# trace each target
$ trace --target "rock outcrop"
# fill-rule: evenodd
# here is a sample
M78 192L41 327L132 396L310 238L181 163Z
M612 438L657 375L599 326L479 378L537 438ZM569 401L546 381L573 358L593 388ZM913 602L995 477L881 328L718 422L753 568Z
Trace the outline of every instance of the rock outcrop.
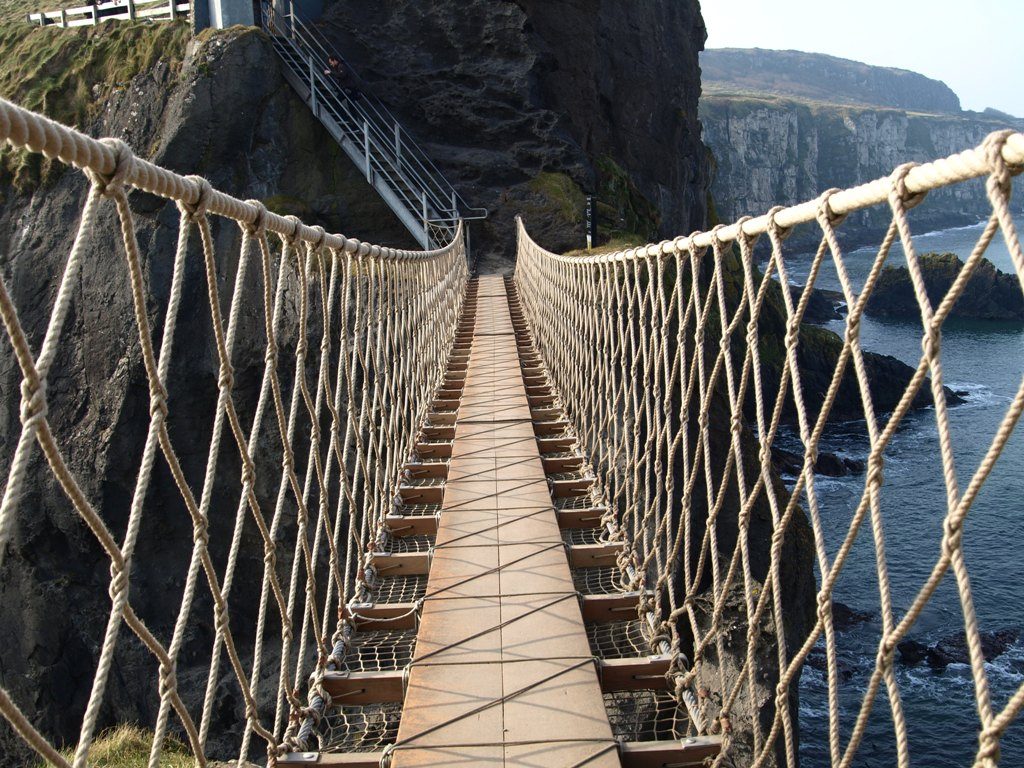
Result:
M719 215L724 220L763 213L776 205L789 205L812 199L828 188L847 188L888 175L903 162L925 162L978 145L991 131L1024 125L1021 120L985 113L961 113L950 100L946 108L925 110L908 96L887 96L884 88L872 86L868 78L856 104L845 103L841 85L835 98L805 94L788 79L749 87L743 78L733 82L723 79L707 88L699 106L704 138L717 160L712 192ZM974 223L992 211L981 181L971 181L932 191L910 217L916 232ZM890 220L885 205L851 214L842 226L844 246L878 240ZM788 245L789 250L814 247L821 235L815 226L798 227ZM938 97L927 95L930 89L922 88L921 97L929 104ZM1014 210L1024 210L1024 201L1014 200ZM826 70L830 57L820 57Z
M974 271L950 313L950 317L966 319L1024 322L1024 298L1017 277L1000 271L984 257ZM920 320L921 312L908 268L904 266L889 267L883 270L865 308L865 313L879 317ZM928 297L933 307L938 307L965 264L957 255L949 253L940 254L932 253L919 256L919 264Z
M965 634L958 632L944 637L930 646L918 640L908 639L899 643L897 649L904 664L913 666L925 660L932 669L941 671L951 664L970 664L970 655ZM980 631L980 646L985 661L991 661L1006 652L1020 638L1020 629L1009 627L993 631Z
M581 192L596 193L613 204L614 227L638 230L639 224L626 221L641 197L648 202L643 239L687 233L704 224L710 163L700 139L697 106L700 87L697 57L706 36L697 1L656 0L580 2L576 0L398 0L384 4L371 0L352 0L327 7L323 27L377 95L391 106L470 201L490 208L491 217L472 232L482 266L512 265L513 217L522 211L536 240L554 251L578 248L585 243ZM576 189L536 182L542 174L563 174ZM622 199L622 186L634 189Z

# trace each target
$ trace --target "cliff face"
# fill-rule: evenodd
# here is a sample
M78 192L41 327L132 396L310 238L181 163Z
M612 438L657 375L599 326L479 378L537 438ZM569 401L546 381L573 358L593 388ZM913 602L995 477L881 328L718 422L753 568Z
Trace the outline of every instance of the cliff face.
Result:
M779 94L832 103L889 107L921 112L958 114L961 110L958 96L944 83L907 70L869 65L822 54L791 51L731 48L707 50L701 56L702 79L706 92L744 92L764 94Z
M775 205L789 205L813 198L831 187L847 188L887 175L897 166L908 161L925 162L976 146L992 131L1007 127L1007 122L977 115L967 116L914 114L901 110L822 105L781 98L763 98L711 94L701 101L701 114L705 139L715 155L717 166L711 192L722 220L764 213ZM913 213L913 222L918 231L964 225L978 220L990 212L982 181L974 181L936 190ZM889 222L884 207L852 214L842 228L853 241L874 238ZM809 227L796 235L815 238Z
M697 57L706 36L696 0L641 0L625 3L608 0L390 0L351 0L330 4L322 21L337 45L376 94L391 106L470 201L491 209L491 219L474 229L474 245L485 267L512 264L513 215L523 213L532 232L545 246L560 251L583 245L582 191L604 193L615 181L630 185L659 211L649 225L666 236L688 232L704 224L708 166L696 114L700 86ZM572 188L540 182L546 173L567 176Z
M789 205L813 198L831 187L845 188L886 176L902 162L927 162L978 145L991 131L1024 125L1024 121L991 110L984 113L961 112L956 95L944 84L915 73L870 66L822 55L783 51L726 49L706 52L700 57L706 89L699 108L705 138L717 162L711 191L722 220L764 213L775 205ZM917 232L967 224L989 213L982 181L932 191L912 216ZM884 208L852 214L842 228L850 243L876 239L889 221ZM817 239L812 227L795 232L795 245L806 247Z

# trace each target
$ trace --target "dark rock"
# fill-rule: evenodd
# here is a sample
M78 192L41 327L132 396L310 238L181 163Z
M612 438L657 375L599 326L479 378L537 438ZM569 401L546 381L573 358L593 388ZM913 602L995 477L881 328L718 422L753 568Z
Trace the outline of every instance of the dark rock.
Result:
M843 457L831 452L819 452L815 467L815 472L821 475L833 477L842 477L863 472L865 468L865 461ZM772 464L774 471L782 475L795 476L799 475L803 468L804 458L801 454L773 446L771 450L772 454Z
M970 664L970 657L965 635L957 632L942 639L928 649L927 654L927 662L932 668L940 670L953 663ZM980 633L981 649L986 661L990 661L1004 653L1019 638L1020 630L1015 628L1005 628L996 631Z
M971 276L962 294L953 306L950 317L981 320L1024 321L1024 298L1017 277L997 270L989 260L983 258ZM873 316L914 320L920 321L920 311L908 268L904 266L890 267L884 269L868 301L865 312ZM953 253L940 254L930 253L919 256L920 268L928 296L933 307L938 306L964 266L964 262Z
M834 320L841 320L844 316L845 303L841 292L821 289L812 289L803 318L804 322L816 324L824 324ZM797 297L804 290L803 286L792 286L793 296Z
M911 639L907 639L902 641L896 646L901 660L904 664L911 666L916 665L928 657L929 650L928 646L921 642Z
M473 225L473 242L481 268L512 267L515 215L521 213L541 244L555 251L585 246L583 211L571 205L572 196L542 199L534 182L543 172L563 175L583 194L619 184L603 160L610 159L658 215L649 224L667 238L704 226L711 162L701 141L697 110L701 87L697 57L706 35L696 0L648 0L584 3L573 0L395 0L348 0L327 5L322 27L345 56L428 150L432 158L472 203L490 208L489 220ZM631 204L623 203L615 218L628 219Z
M871 612L854 609L841 602L833 601L832 608L833 625L837 631L844 632L857 626L872 620L873 616Z
M826 651L824 648L814 647L808 655L805 662L807 666L826 674L828 670L828 664ZM842 656L837 655L836 662L836 667L839 677L842 682L848 682L854 675L856 671L856 667L847 659Z

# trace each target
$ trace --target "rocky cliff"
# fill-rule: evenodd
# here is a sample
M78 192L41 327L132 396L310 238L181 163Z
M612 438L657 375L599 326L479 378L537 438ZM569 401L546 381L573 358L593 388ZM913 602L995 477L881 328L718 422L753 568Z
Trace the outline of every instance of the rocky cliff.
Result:
M554 251L583 245L583 192L595 193L612 206L617 228L638 231L643 239L687 233L704 224L709 164L700 136L696 109L701 86L696 61L706 35L697 2L666 0L588 0L349 0L328 6L324 19L325 28L375 93L390 104L472 203L490 208L492 217L474 231L474 242L486 265L511 265L514 215L522 212L536 239ZM642 222L628 214L643 209Z
M717 81L701 99L700 111L705 140L717 160L712 192L720 218L730 220L743 215L759 215L775 205L789 205L809 199L832 187L849 187L887 175L897 166L908 161L925 162L977 145L993 130L1020 126L1022 122L1006 116L951 111L924 113L909 105L936 102L924 88L920 99L893 96L884 88L860 90L861 98L875 106L839 104L843 94L842 81L837 86L837 99L811 101L784 79L762 93L751 93L742 79L730 86L726 80ZM933 191L911 217L917 232L972 223L990 211L981 181ZM889 222L884 207L852 214L842 228L849 242L863 242L876 238ZM807 246L815 237L812 227L797 231L794 246Z
M869 65L828 55L800 51L726 48L707 50L701 56L702 83L705 93L735 93L776 94L829 103L888 107L920 112L960 114L960 98L944 83L907 70Z

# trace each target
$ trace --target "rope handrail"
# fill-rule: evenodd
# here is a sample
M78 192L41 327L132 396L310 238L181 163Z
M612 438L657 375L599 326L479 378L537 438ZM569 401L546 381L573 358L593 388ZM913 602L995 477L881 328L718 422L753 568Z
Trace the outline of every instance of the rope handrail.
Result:
M638 609L671 650L673 690L679 704L698 702L707 731L726 737L714 765L798 765L796 687L812 649L824 656L828 743L820 745L831 766L851 766L871 728L891 726L892 762L902 768L911 765L908 716L895 667L896 647L918 621L947 572L953 571L970 661L979 736L973 766L991 768L999 763L1000 741L1024 707L1024 684L994 705L963 543L965 519L1024 412L1024 373L1017 364L1011 372L1017 385L965 486L959 484L942 363L942 328L994 239L1000 235L1024 292L1024 256L1010 207L1013 176L1024 168L1024 134L1002 131L991 134L979 147L924 165L903 164L886 178L685 237L610 253L572 256L549 253L532 240L520 218L515 282L536 347L606 501L605 526L625 542L617 564L624 589L654 592ZM886 452L898 430L921 401L931 404L942 470L936 479L945 496L939 551L921 555L930 571L906 605L896 606L889 571L883 510ZM907 213L931 190L982 177L991 209L969 256L945 293L936 298L926 283ZM864 313L895 244L901 247L920 318L921 359L883 406L873 383L871 361L860 340ZM842 705L839 634L832 613L836 582L865 551L853 549L859 533L877 584L879 625L874 658L852 711ZM854 510L832 509L817 482L816 465L827 423L861 422L868 446L863 487ZM805 335L804 318L812 293L831 261L847 310L842 334L809 375L803 348L820 336ZM847 213L884 204L890 222L860 286L851 276L838 234ZM803 287L791 284L793 264L783 245L792 227L812 221L822 235ZM781 434L801 445L800 469L790 488L783 487L771 461ZM768 234L767 264L755 257L755 239ZM873 750L881 739L871 731Z
M61 767L86 767L126 624L152 657L160 700L148 765L158 768L173 715L199 765L203 765L227 677L245 710L236 744L240 761L249 759L253 735L265 742L268 766L291 749L302 750L331 699L322 681L336 667L353 628L344 606L366 600L378 585L374 549L399 494L403 466L413 450L453 347L469 275L460 221L456 240L432 251L397 250L361 242L269 212L260 201L236 199L196 176L182 176L137 157L122 140L99 140L0 100L0 140L83 169L89 186L68 256L54 276L56 288L44 337L34 350L12 287L17 276L0 278L0 356L10 347L20 380L20 431L11 456L0 455L0 558L7 551L18 516L38 514L23 501L36 483L56 480L72 513L88 527L110 562L109 608L74 757L67 760L20 710L17 692L0 688L0 714L41 757ZM51 416L67 405L51 379L73 380L78 373L57 355L62 345L85 343L97 331L74 312L91 277L89 258L105 258L118 249L123 256L121 296L131 316L124 355L140 361L131 374L149 387L148 424L119 423L113 433L139 458L129 509L110 509L93 491L95 466L75 460L83 451ZM147 530L142 522L154 505L191 528L191 553L181 581L180 606L163 624L148 624L134 609L129 588ZM162 197L179 211L170 283L147 271L147 259L171 254L145 254L128 196L131 187ZM209 627L213 642L199 669L207 680L201 707L193 712L177 689L184 647L202 627ZM215 365L195 383L182 384L190 375L178 337L189 331L208 337ZM185 433L209 436L204 475L195 479L178 456ZM189 305L185 271L198 236L205 296ZM199 413L187 387L216 388L216 406L210 415ZM228 607L242 589L256 610L241 626ZM229 539L214 533L210 512L235 510ZM237 387L234 379L242 366L257 373L258 391ZM115 226L105 233L100 213L112 203ZM225 452L235 454L240 473L225 472ZM89 251L104 234L121 246ZM122 511L128 520L120 541L113 522ZM212 617L197 603L204 580ZM262 575L242 561L262 558ZM256 334L256 355L241 336ZM271 668L277 683L265 683Z

